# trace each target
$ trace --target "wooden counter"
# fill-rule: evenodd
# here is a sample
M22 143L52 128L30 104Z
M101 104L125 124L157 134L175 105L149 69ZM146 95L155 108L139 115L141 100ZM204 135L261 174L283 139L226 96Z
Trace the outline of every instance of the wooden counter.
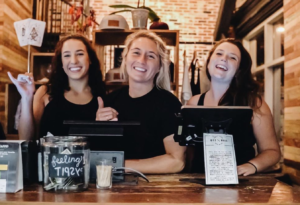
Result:
M245 177L240 177L240 184L229 186L207 186L203 185L204 181L204 175L200 174L178 174L176 175L147 175L151 183L147 183L141 178L138 185L114 185L111 190L99 190L95 188L95 184L90 184L89 190L81 193L68 193L62 194L47 192L43 191L42 185L37 185L25 186L24 190L14 194L0 194L0 204L16 204L20 205L25 204L39 204L46 205L55 203L58 204L77 204L77 203L89 205L98 203L107 204L111 203L138 204L181 204L220 203L224 204L235 203L249 203L253 204L262 203L282 203L286 204L295 203L300 203L300 186L290 186L274 178L280 174L268 174Z

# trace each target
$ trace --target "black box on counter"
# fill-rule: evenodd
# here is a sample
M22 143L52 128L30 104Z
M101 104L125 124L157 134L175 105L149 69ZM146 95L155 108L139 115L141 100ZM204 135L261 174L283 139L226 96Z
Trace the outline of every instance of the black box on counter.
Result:
M23 181L25 185L28 184L30 184L38 182L38 166L37 168L38 160L38 146L36 141L24 141L21 145L22 157L23 177Z

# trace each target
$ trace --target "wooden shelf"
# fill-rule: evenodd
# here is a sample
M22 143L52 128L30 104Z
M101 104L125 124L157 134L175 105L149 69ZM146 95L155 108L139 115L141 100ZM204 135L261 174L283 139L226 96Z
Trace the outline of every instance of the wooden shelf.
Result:
M98 31L94 31L94 43L98 45L124 45L125 40L127 36L139 30L96 30ZM170 46L174 46L178 45L176 40L179 33L179 31L177 30L150 30L160 36L165 43Z

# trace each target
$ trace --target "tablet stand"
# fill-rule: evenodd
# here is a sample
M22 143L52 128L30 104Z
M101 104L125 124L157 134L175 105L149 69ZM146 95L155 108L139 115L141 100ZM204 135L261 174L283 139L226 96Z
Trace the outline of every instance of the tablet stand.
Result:
M185 129L182 134L186 136L183 138L179 135L174 135L174 140L180 144L181 146L185 146L189 145L196 146L196 143L203 143L203 136L201 136L197 135L197 131L199 131L200 130L196 128L197 126L198 125L189 124L185 126L183 124L183 129ZM200 133L212 133L227 134L230 126L232 122L232 118L229 118L225 120L215 121L210 120L202 118L201 121L202 122L201 127L202 129ZM180 115L176 117L181 118L180 120L179 118L179 122L182 121L182 115L181 117Z

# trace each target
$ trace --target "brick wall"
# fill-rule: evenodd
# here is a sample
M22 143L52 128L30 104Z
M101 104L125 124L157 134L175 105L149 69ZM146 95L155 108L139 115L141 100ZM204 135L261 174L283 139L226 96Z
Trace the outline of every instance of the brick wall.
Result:
M300 1L296 0L284 0L284 12L285 34L284 44L285 60L285 75L284 102L285 106L284 113L284 162L283 171L289 174L296 183L300 184L300 45L300 23L299 19L300 13Z
M180 36L179 41L192 43L197 42L213 42L213 34L221 0L204 0L206 1L188 0L184 1L180 0L146 0L144 5L153 9L161 19L161 21L168 23L170 30L180 30ZM109 5L120 4L125 4L137 7L137 0L90 0L90 4L96 12L96 18L99 23L104 16L116 10L117 9L110 8ZM198 58L202 57L204 59L211 47L211 45L201 44L193 44L183 43L180 45L179 84L182 85L183 63L183 58L182 60L183 51L186 50L187 54L187 62L190 63L194 51L197 50ZM124 16L130 27L132 27L131 12L119 13ZM109 69L110 64L105 67ZM108 58L105 62L109 62ZM151 24L148 21L148 26Z

